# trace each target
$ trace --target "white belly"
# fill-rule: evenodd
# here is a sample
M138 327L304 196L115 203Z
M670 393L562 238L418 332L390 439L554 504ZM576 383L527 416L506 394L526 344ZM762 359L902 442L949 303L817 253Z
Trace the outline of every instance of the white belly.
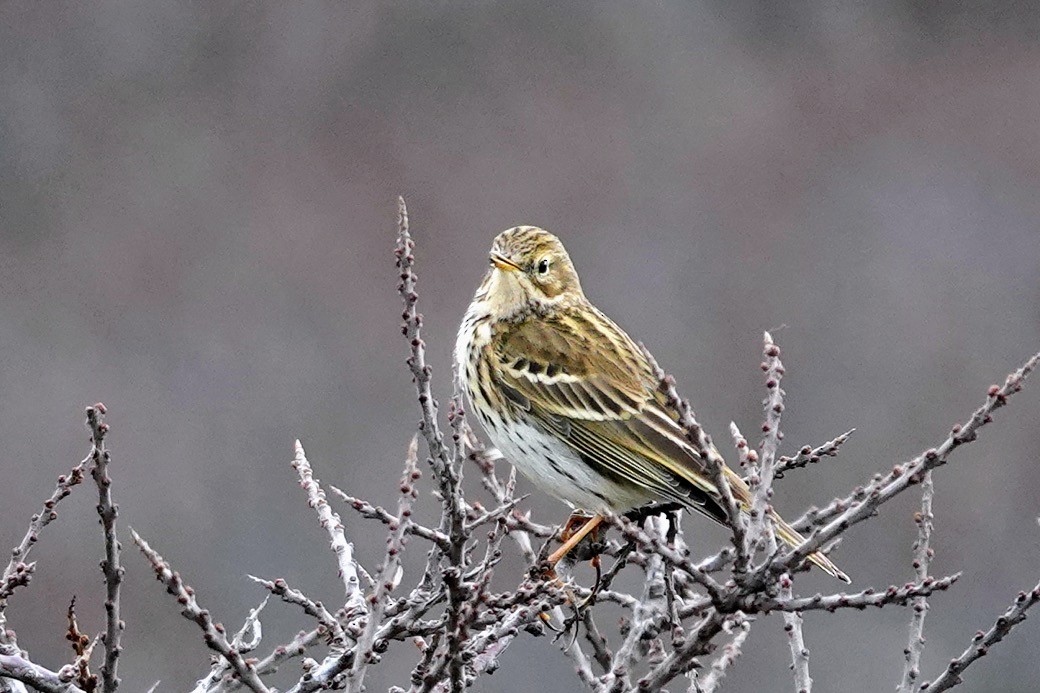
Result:
M601 511L622 512L644 504L649 500L649 496L632 487L620 486L609 479L598 474L575 454L566 444L530 425L513 422L508 429L498 420L495 426L485 423L484 428L492 442L509 462L513 463L534 485L547 494L565 502L573 508L597 512Z
M573 508L595 512L605 510L621 512L643 505L651 499L650 495L632 486L622 486L597 473L577 456L563 441L531 425L511 419L507 424L474 389L467 386L468 399L476 416L470 418L479 420L493 445L533 483L542 491L568 504ZM485 321L480 320L481 310L471 307L458 334L455 351L456 369L463 382L468 385L477 376L471 369L470 353L478 349L490 339L490 329Z

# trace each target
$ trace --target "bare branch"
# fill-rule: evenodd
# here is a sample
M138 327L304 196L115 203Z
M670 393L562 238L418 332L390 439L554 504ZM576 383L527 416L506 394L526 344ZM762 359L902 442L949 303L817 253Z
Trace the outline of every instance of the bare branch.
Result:
M725 620L716 610L711 609L706 615L692 630L684 643L677 647L637 682L639 691L658 691L672 679L690 669L695 664L695 658L709 652L712 647L712 641L724 630Z
M76 669L76 684L88 693L92 693L96 690L98 683L98 676L89 672L89 664L92 653L99 636L93 640L79 630L75 610L75 597L73 597L67 611L68 629L65 638L70 641L73 650L76 656L72 666Z
M330 484L331 491L355 510L364 518L377 520L388 526L395 525L396 517L384 508L378 506L374 506L366 501L351 496L335 486ZM446 548L448 544L448 536L436 529L429 528L414 522L408 522L406 532Z
M602 634L594 619L593 613L592 609L587 608L582 611L582 621L585 628L585 636L592 649L595 660L605 671L610 671L612 661L614 656L609 647L607 640Z
M42 510L31 517L29 527L19 544L11 552L11 557L0 578L0 590L4 589L14 575L25 570L25 560L38 540L40 531L58 517L55 508L59 502L70 494L72 488L83 481L86 465L92 459L88 456L71 470L69 474L59 476L56 487L48 499L44 501ZM0 624L3 624L3 613L7 606L6 595L0 592Z
M914 599L907 647L904 651L906 660L901 681L897 688L897 693L916 693L916 683L920 673L920 661L924 644L924 624L928 606L927 597L921 596ZM922 491L921 510L914 515L919 535L914 546L914 559L913 564L918 582L927 579L933 553L929 543L933 526L932 504L934 488L931 470L924 473L922 480Z
M401 479L397 518L390 526L385 557L377 578L376 590L369 598L369 611L365 626L358 640L348 678L347 689L350 693L360 693L368 665L375 660L375 636L380 624L386 598L399 582L400 558L407 541L407 526L411 523L412 505L418 495L414 485L421 477L417 461L418 439L413 436L407 452L405 466Z
M261 682L254 665L244 660L240 652L228 642L225 636L223 626L214 623L209 612L198 605L192 588L184 583L181 578L164 558L154 550L131 528L130 531L134 541L151 564L158 580L163 583L169 593L175 596L181 607L182 615L198 624L204 634L204 640L207 646L224 657L243 683L255 693L269 693L269 689Z
M749 469L749 484L752 494L751 506L749 510L750 520L748 535L748 555L753 558L759 545L764 542L768 523L777 451L782 435L779 429L782 412L784 408L783 400L784 392L780 386L784 373L784 368L780 358L780 349L773 341L770 333L764 332L764 338L762 370L766 373L767 396L763 401L765 419L762 425L762 439L759 446L760 453L757 467L752 464Z
M36 563L34 562L28 564L20 562L16 564L12 573L4 577L4 581L0 585L0 600L5 600L11 596L16 589L29 584L35 571Z
M103 693L112 693L118 688L120 681L117 675L118 659L122 650L120 642L125 625L120 616L120 587L125 570L120 566L120 546L117 536L115 524L118 514L118 507L113 503L111 491L111 478L107 470L112 457L105 446L105 436L109 428L102 420L107 408L102 404L98 403L86 409L87 424L91 431L93 447L91 454L92 463L91 474L97 485L99 496L97 510L102 524L105 541L105 557L100 563L106 585L106 629L101 638L105 649L105 658L101 670Z
M950 662L943 674L930 683L923 683L918 690L930 693L939 693L955 686L962 682L961 675L970 665L987 654L990 648L1004 639L1016 625L1025 620L1027 611L1040 600L1040 582L1029 592L1020 592L1016 597L1014 602L1002 616L998 617L992 626L986 632L978 631L972 639L972 644L959 656Z
M990 392L985 403L941 445L800 519L809 537L799 547L781 549L777 539L797 543L771 509L772 482L787 470L801 468L837 452L849 434L789 457L779 457L784 372L777 344L765 333L763 366L767 383L761 444L755 450L731 424L738 460L748 474L749 498L669 377L650 358L660 393L672 407L703 472L718 490L734 546L695 560L681 532L679 503L657 503L606 519L621 535L607 531L580 546L573 559L595 558L596 582L588 587L531 570L505 590L497 586L508 534L527 564L540 568L530 537L547 538L545 554L559 529L533 521L516 494L516 467L501 478L495 470L502 454L484 447L466 422L457 375L446 425L433 398L417 297L412 241L404 202L400 200L396 252L409 364L420 409L419 430L406 455L396 513L332 488L359 513L358 522L388 534L384 557L373 577L358 563L339 515L333 511L298 440L293 465L336 555L346 606L332 610L281 580L253 579L318 622L258 660L243 657L261 644L260 605L233 638L198 604L194 593L168 563L135 533L134 538L184 615L198 625L215 656L193 693L230 693L246 686L254 693L273 691L263 679L296 657L303 673L287 693L342 689L359 693L371 679L367 672L394 648L415 646L418 660L405 687L416 693L461 693L496 668L505 650L520 636L561 630L555 642L572 662L581 687L599 693L656 693L690 670L689 692L713 693L740 653L755 616L778 610L784 619L797 691L812 692L801 612L914 604L901 693L944 690L960 682L961 673L1011 630L1040 597L1040 586L1020 595L1011 608L934 682L918 686L923 624L930 594L949 588L958 576L930 578L931 474L957 446L971 441L1040 361L1039 353ZM86 410L93 444L90 456L60 481L13 555L0 582L0 693L24 693L31 687L51 693L101 693L102 686L87 667L94 641L81 632L70 611L68 635L75 648L75 661L55 673L33 664L3 625L4 599L32 578L36 565L25 558L42 528L54 519L53 509L90 467L97 483L106 544L105 573L111 607L107 610L106 693L117 686L119 560L101 404ZM877 513L881 505L916 483L923 485L912 583L850 594L796 596L791 577L815 551L832 549L849 527ZM418 435L425 439L441 516L436 524L418 526L411 517L419 480ZM405 586L401 552L415 539L428 543L425 566ZM468 498L462 482L469 459L492 500ZM643 585L632 594L613 584L625 566ZM622 614L616 628L602 617L619 606ZM613 556L613 565L601 572L600 556ZM307 657L310 647L329 647ZM740 485L739 503L730 484Z
M659 382L658 388L666 397L670 406L675 408L679 413L679 423L688 441L706 460L706 466L712 482L719 491L721 500L728 517L734 545L737 551L737 560L738 572L745 571L751 558L748 552L746 532L746 519L733 496L731 488L724 471L725 461L713 444L710 437L699 424L687 401L683 400L676 390L674 377L664 373L647 348L641 347L653 370L654 376Z
M319 624L318 636L325 636L333 646L341 649L346 646L347 637L340 622L326 608L321 602L314 601L301 592L291 587L281 578L271 581L250 575L249 578L265 587L274 595L280 597L284 602L300 606L306 614L315 618Z
M260 605L250 611L242 626L231 641L231 646L243 654L255 650L259 645L262 638L262 627L259 618L260 613L267 605L270 595L268 595ZM226 659L219 657L215 657L208 674L197 682L191 693L215 693L221 689L221 684L225 675L231 670L230 665ZM158 686L159 681L153 684L152 691ZM252 633L250 639L246 640L248 633ZM258 674L263 672L258 670Z
M781 383L785 371L781 361L779 347L775 345L770 334L765 331L762 370L766 372L766 386L769 394L763 402L765 420L762 426L763 436L759 447L761 454L758 466L748 463L753 499L751 514L751 532L753 545L764 537L771 559L777 555L778 545L772 520L770 503L773 482L776 477L777 453L783 435L780 430L781 415L784 409L784 393ZM797 693L811 693L812 681L809 669L809 652L804 643L803 620L798 611L783 612L784 627L792 660L791 666ZM792 578L788 572L780 576L780 597L785 600L792 598ZM730 424L738 441L738 450L743 439L734 424Z
M764 593L760 593L748 596L744 605L747 612L753 613L757 612L766 613L773 611L798 612L813 610L833 611L846 608L863 609L870 607L880 607L890 604L905 605L916 597L929 595L935 592L946 590L959 579L960 573L938 579L928 578L922 582L908 583L902 587L892 586L880 592L870 588L854 594L839 593L826 596L818 594L811 597L771 597Z
M660 630L659 625L668 615L665 605L665 564L662 556L656 553L649 553L642 595L634 606L626 637L616 650L604 679L604 687L608 690L621 690L622 685L627 688L629 673L637 655L637 648L650 630L656 631ZM667 520L658 516L647 518L645 532L639 532L645 539L632 538L643 545L654 543L663 547L667 531Z
M259 660L256 664L257 673L262 675L275 672L282 663L296 657L300 657L311 647L323 639L327 631L320 627L311 630L298 633L291 642L279 645L266 657Z
M22 657L16 646L6 644L0 646L0 676L16 680L44 693L87 693L73 683L76 677L76 668L72 665L67 665L58 672L54 672L37 665Z
M737 631L732 640L722 648L722 653L715 659L710 668L702 678L695 669L690 672L691 685L688 693L714 693L729 669L740 655L742 646L750 631L750 623L743 615L738 612L733 619Z
M7 605L7 599L15 587L29 583L35 564L26 564L26 559L37 541L42 530L58 517L56 507L61 500L70 495L72 488L83 481L87 466L93 458L89 453L82 461L71 469L69 473L58 477L55 489L43 503L42 510L31 517L28 529L20 542L11 552L11 557L0 578L0 644L6 642L5 610Z
M881 505L911 486L920 482L925 473L946 463L950 454L961 445L974 441L980 428L992 420L991 415L997 409L1005 405L1011 395L1020 391L1024 380L1040 362L1040 353L1036 353L1019 369L1008 376L1003 386L991 386L984 404L977 409L965 423L954 426L948 437L936 448L930 449L907 463L894 467L890 472L863 489L859 489L839 503L846 509L825 525L816 529L801 546L789 552L782 559L772 563L770 570L777 574L790 569L853 525L874 516Z
M784 611L783 618L785 623L784 627L792 659L791 667L794 675L796 693L807 693L811 691L813 682L809 670L809 651L805 645L803 631L803 620L800 611ZM791 578L786 573L781 579L781 588L780 595L781 599L788 600L792 599L791 588Z
M708 592L709 597L715 602L721 602L723 598L723 587L709 575L690 561L688 557L683 555L656 536L650 535L642 530L632 522L623 517L613 516L608 516L607 520L615 526L619 527L626 538L635 542L646 550L648 554L659 556L671 566L685 572L695 581Z
M844 444L856 429L854 428L817 447L804 446L795 457L783 456L779 457L775 470L774 479L781 479L789 471L800 468L819 462L825 457L835 457L838 453L840 446Z
M242 626L232 639L231 645L239 649L240 652L244 653L253 651L258 647L262 639L262 626L259 616L268 603L269 598L267 597L255 608L250 611Z
M425 362L425 344L422 339L421 332L423 317L417 310L418 295L415 290L417 276L414 272L414 243L410 237L408 212L403 197L398 197L398 237L395 252L400 281L398 290L404 302L403 324L402 331L411 344L411 355L406 362L412 372L418 395L422 417L419 427L428 445L434 470L439 474L450 464L449 454L438 424L438 407L430 388L431 369Z
M298 439L295 443L295 456L292 465L299 475L301 487L307 492L308 503L317 513L321 527L328 533L339 568L339 573L344 585L346 600L346 607L350 610L363 609L363 600L358 575L358 568L353 556L353 545L347 542L343 525L338 514L333 512L319 483L313 477L313 472L301 443Z

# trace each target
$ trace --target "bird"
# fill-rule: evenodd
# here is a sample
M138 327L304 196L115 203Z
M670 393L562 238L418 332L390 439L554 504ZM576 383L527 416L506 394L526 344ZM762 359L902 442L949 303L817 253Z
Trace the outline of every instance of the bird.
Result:
M675 504L698 512L725 526L733 522L707 468L706 455L689 442L680 424L676 405L663 395L649 356L628 334L587 299L576 270L562 242L550 232L535 226L516 226L495 237L489 255L489 267L459 327L454 355L456 373L476 416L495 447L539 489L578 510L594 514L548 558L552 566L610 514L619 514L655 503ZM748 512L753 498L747 483L727 466L722 468L739 512ZM790 546L799 546L805 539L775 512L772 516L777 536ZM807 558L830 576L851 581L827 556L817 552Z

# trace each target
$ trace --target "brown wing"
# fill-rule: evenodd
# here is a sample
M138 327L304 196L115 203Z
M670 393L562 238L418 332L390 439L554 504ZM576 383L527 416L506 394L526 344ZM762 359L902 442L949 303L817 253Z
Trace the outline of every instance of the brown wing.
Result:
M724 521L724 514L714 501L719 493L705 473L701 455L686 442L674 411L670 411L657 389L652 371L641 350L619 327L596 310L564 311L504 328L494 341L492 375L515 402L602 473L643 487L664 499L695 505L717 520Z
M662 499L680 502L725 525L728 520L717 490L706 473L702 455L686 441L675 412L658 391L653 372L641 349L613 322L588 305L588 311L567 311L506 327L494 337L491 374L513 402L528 411L529 415L571 447L582 459L606 475L644 487ZM749 508L752 498L747 484L727 466L723 469L735 499L742 508ZM798 546L805 540L774 512L777 535L790 546ZM817 552L807 558L826 572L849 583L850 579L829 558Z

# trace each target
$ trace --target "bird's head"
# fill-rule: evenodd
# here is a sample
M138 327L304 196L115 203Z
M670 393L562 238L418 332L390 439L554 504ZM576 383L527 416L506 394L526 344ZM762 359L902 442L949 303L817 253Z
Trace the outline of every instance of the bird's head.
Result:
M559 303L584 299L578 276L563 245L556 236L542 229L531 226L518 226L502 232L495 238L489 257L490 269L485 280L486 300L491 304L492 312L506 318L526 307L547 308Z

